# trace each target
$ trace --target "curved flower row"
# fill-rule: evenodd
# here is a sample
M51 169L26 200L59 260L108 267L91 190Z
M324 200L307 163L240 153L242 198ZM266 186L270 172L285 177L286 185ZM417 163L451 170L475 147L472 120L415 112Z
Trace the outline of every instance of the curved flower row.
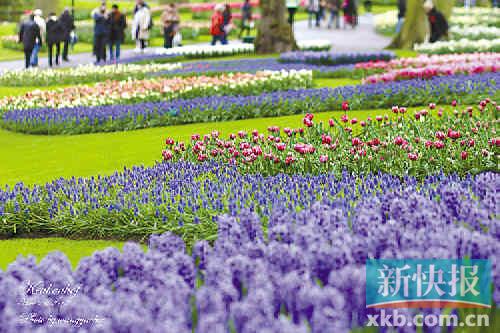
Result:
M423 79L428 79L437 76L446 76L458 74L475 74L489 72L496 72L499 68L500 53L497 60L486 61L482 61L462 63L451 63L443 65L432 65L424 67L414 68L406 68L390 70L384 73L371 75L363 79L363 83L369 83L386 82L402 80L406 80L418 78Z
M132 105L111 105L91 107L63 108L59 109L45 108L29 110L17 110L6 112L2 115L1 126L10 130L28 133L49 134L72 134L107 131L117 131L159 126L198 122L221 121L296 114L302 113L306 110L313 112L341 110L343 100L349 100L351 109L365 109L405 105L409 106L424 105L432 101L436 103L451 103L454 98L463 103L475 103L481 98L496 96L500 82L498 72L479 75L438 77L427 80L412 80L366 85L348 86L333 88L280 91L253 96L233 96L203 97L191 99L177 99L166 102L143 103Z
M419 183L413 178L400 179L382 174L360 178L344 175L338 182L325 175L320 178L289 178L285 176L269 179L250 175L244 180L252 181L249 191L238 195L267 200L237 214L219 216L213 223L217 228L217 239L212 246L205 240L196 241L188 252L183 241L170 233L152 236L146 253L139 244L127 243L121 251L110 247L82 260L74 272L66 256L59 252L51 253L38 264L34 257L17 259L5 272L0 272L0 291L3 297L0 312L0 330L7 332L53 332L56 323L58 331L99 332L195 332L346 333L367 324L367 313L365 299L365 261L370 258L459 258L490 259L492 263L493 291L492 306L500 304L499 221L493 217L499 213L495 205L500 178L496 173L486 173L474 177L436 176ZM316 196L323 199L304 210L292 202ZM124 183L124 187L142 186L138 181L147 170L137 170L130 174L132 184ZM226 169L211 168L215 177L221 177L217 183L227 181ZM272 210L269 219L261 219L254 211L262 207ZM280 200L279 196L287 192L281 188L291 187L290 200ZM194 173L187 181L193 184L204 175ZM198 182L206 189L213 181L207 178ZM399 312L409 316L422 311L412 309ZM267 193L267 183L273 184L276 194ZM175 171L191 168L186 164L171 168ZM163 200L162 191L154 194L153 200ZM219 188L214 186L214 201L218 201ZM159 170L154 176L165 177L165 170ZM169 179L173 187L182 182L175 179ZM233 186L246 183L230 179ZM234 200L229 205L241 205L242 201ZM191 228L197 224L183 224L182 228ZM437 310L423 310L426 315ZM199 204L191 198L191 205ZM50 292L57 289L65 292Z
M355 69L362 69L367 71L374 70L383 70L387 71L393 69L416 68L420 68L429 66L454 65L458 65L481 62L496 62L500 61L500 53L467 53L463 54L452 54L430 55L420 55L416 57L409 57L394 59L387 61L373 61L354 64Z
M69 69L47 69L31 68L27 70L11 70L0 72L0 85L7 86L44 86L68 84L76 84L101 81L113 79L114 80L126 79L132 77L138 79L146 77L150 73L165 72L169 72L183 67L181 63L167 63L165 64L147 64L143 65L131 64L122 64L101 66L89 65L82 65Z
M70 108L84 106L111 105L121 103L133 103L171 99L177 97L183 97L187 98L210 95L220 95L225 93L244 94L285 89L310 87L312 83L312 73L308 71L282 71L278 72L266 71L261 71L254 74L246 73L229 73L214 77L202 76L161 78L140 80L112 81L101 82L93 86L82 85L45 91L38 90L27 93L22 96L0 98L0 110L17 110L39 108Z
M161 56L168 55L180 56L189 58L200 57L211 57L246 54L250 54L254 53L254 44L239 44L231 43L233 44L221 45L188 45L180 47L176 47L167 49L163 48L157 48L151 49L152 54Z
M389 60L395 58L395 53L388 51L369 52L349 53L322 52L296 51L292 52L281 53L279 60L286 63L305 63L323 65L330 65L353 64L361 62L381 60Z
M217 131L205 135L193 134L190 143L176 142L168 137L162 155L164 160L203 162L209 160L238 165L247 172L256 172L265 174L290 173L319 173L327 171L339 172L343 170L362 172L390 171L399 174L425 175L434 170L440 170L462 174L483 170L498 170L497 156L500 139L496 138L497 116L500 106L488 99L479 103L478 111L474 113L472 107L445 115L442 109L436 110L435 104L430 104L430 110L424 109L415 113L413 119L405 117L406 108L393 107L392 112L400 117L392 120L386 115L378 115L374 118L361 119L345 114L338 119L330 119L327 127L320 123L315 125L313 114L307 113L303 120L304 127L281 129L275 126L269 126L267 135L254 130L250 135L245 132L233 133L226 139L220 137ZM347 112L349 105L344 101L343 107ZM361 126L360 131L353 127Z
M360 76L361 73L354 72L354 65L341 65L329 66L300 63L283 63L274 58L259 58L255 59L219 60L188 62L183 63L181 68L170 71L164 71L150 74L154 76L173 75L193 75L201 73L206 74L215 74L231 72L234 73L255 73L262 70L273 71L309 70L313 72L313 77L351 77Z
M486 52L500 52L500 38L489 40L485 39L477 40L472 40L464 39L448 41L440 41L433 43L427 43L415 45L415 50L419 52L431 54L463 53Z

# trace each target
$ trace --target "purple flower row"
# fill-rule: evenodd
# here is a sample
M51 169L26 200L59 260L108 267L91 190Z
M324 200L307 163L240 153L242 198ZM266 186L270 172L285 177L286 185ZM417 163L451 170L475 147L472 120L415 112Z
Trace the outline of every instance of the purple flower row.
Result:
M452 176L433 176L421 183L412 178L401 179L382 174L358 178L347 174L337 181L327 175L264 178L258 175L243 176L216 166L204 166L206 173L188 171L199 166L163 164L150 169L138 168L108 177L62 180L47 185L46 189L65 188L60 195L77 199L71 188L87 188L87 195L105 191L118 193L108 188L113 182L126 192L140 192L140 187L151 186L151 176L163 178L164 187L156 187L152 200L164 200L164 191L170 191L189 205L200 204L198 197L188 192L202 191L212 196L210 204L221 200L220 189L231 184L231 195L240 197L231 204L240 206L239 212L231 211L214 219L218 238L212 243L199 239L188 251L182 239L170 233L151 236L147 253L138 244L128 243L121 252L111 247L82 260L74 272L63 253L51 253L37 265L34 258L19 258L0 274L0 332L7 332L211 332L281 332L341 333L366 324L368 311L365 304L365 261L369 258L489 258L493 263L494 303L500 303L500 268L498 264L500 228L497 189L500 179L497 173L486 173L463 179ZM29 198L44 190L38 187L28 191L19 184L13 191ZM269 210L268 218L258 217L260 208ZM307 207L296 205L305 198L311 200ZM133 225L139 226L148 219L141 216ZM255 202L251 207L247 205L245 198ZM413 332L411 328L401 328L401 332ZM53 293L56 288L65 292ZM185 225L187 231L194 226Z
M395 54L390 51L367 52L345 53L340 53L327 51L323 52L299 51L294 51L281 54L279 60L286 63L305 63L321 65L329 65L352 64L363 62L384 60L385 61L395 58Z
M170 71L166 71L150 74L154 76L169 75L187 75L203 73L240 72L254 73L258 71L268 70L272 71L291 70L309 70L313 71L316 77L339 77L352 75L354 68L354 64L329 66L316 65L303 63L283 63L274 58L263 58L261 59L250 59L211 61L201 61L184 63L182 68Z
M455 99L462 104L475 103L481 98L497 96L500 83L500 73L488 73L472 75L460 75L444 77L435 77L429 80L420 79L368 85L345 86L333 88L280 91L253 96L237 96L205 97L190 99L179 99L166 102L153 102L130 105L112 105L93 107L64 108L60 109L45 108L26 110L17 110L6 112L2 115L2 127L19 132L46 134L71 134L115 131L198 122L220 121L299 114L305 111L314 112L340 110L343 101L348 100L352 110L388 107L395 105L413 106L434 103L448 103Z

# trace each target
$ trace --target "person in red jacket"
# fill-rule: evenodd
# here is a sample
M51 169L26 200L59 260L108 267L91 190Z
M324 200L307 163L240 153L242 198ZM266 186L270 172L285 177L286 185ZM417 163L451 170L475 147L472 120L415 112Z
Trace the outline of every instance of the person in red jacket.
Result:
M215 45L217 41L220 41L223 45L228 43L225 37L224 24L224 18L223 13L225 8L223 4L217 4L213 14L211 20L210 32L212 36L212 40L211 45Z

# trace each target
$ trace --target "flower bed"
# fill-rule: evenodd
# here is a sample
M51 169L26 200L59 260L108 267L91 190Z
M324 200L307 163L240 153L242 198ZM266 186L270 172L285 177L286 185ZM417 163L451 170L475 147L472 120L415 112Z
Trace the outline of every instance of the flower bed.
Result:
M159 202L170 205L167 195L178 198L178 193L188 193L191 199L182 201L185 209L190 210L202 205L215 206L220 202L228 202L230 214L217 217L211 225L218 228L213 246L205 240L185 245L181 239L169 233L151 236L147 253L138 244L127 243L121 251L109 248L82 260L74 272L66 256L59 252L50 254L37 265L34 257L17 259L5 272L0 272L0 287L3 297L0 330L8 332L51 332L50 318L80 319L79 332L154 332L166 330L180 333L195 332L275 332L346 333L367 323L367 313L365 295L365 261L370 258L462 258L489 259L494 263L499 254L497 209L494 201L500 180L498 174L488 173L462 179L452 176L429 177L422 184L410 177L403 179L383 174L358 178L346 174L339 180L324 175L317 177L278 177L242 176L230 170L208 166L201 170L187 164L158 166L152 169L135 169L111 178L87 180L60 181L46 187L52 191L67 191L75 196L96 196L96 192L113 184L133 193L147 184L150 190L137 196L139 202L151 202L147 216L154 216L154 211L164 214ZM65 289L69 284L71 292L52 294L34 292L30 285L35 281L45 287ZM493 290L493 309L500 301L498 264L492 268ZM204 224L168 220L187 234ZM125 228L143 228L148 221L142 213L131 213L126 219L136 216L138 220ZM34 198L44 191L41 187L31 190L17 186L18 196L27 191ZM410 309L400 312L408 316L433 310ZM102 212L115 210L114 204L103 205L96 201ZM62 320L57 324L72 331L74 323ZM272 212L268 219L259 218L258 213L262 209ZM36 320L23 320L24 313L33 313ZM227 189L233 189L231 199L223 201ZM168 177L181 172L186 181ZM198 193L210 194L204 202L197 197ZM87 187L90 191L81 193L73 190ZM28 205L20 198L21 212ZM214 173L204 179L202 171ZM105 227L107 221L98 221L100 226Z
M483 39L492 40L500 36L500 28L496 27L482 26L475 26L467 27L451 26L449 32L453 40L459 40L464 38L470 40L478 40Z
M496 125L496 114L500 109L494 102L490 104L488 99L480 103L480 114L474 114L472 107L444 116L443 110L435 111L435 104L431 104L430 111L425 109L414 114L414 119L405 116L406 108L393 107L392 112L401 116L389 122L388 116L378 115L373 119L357 119L354 114L350 116L335 117L329 120L329 126L325 126L321 123L315 124L313 115L308 113L303 120L304 127L280 129L274 126L268 127L269 133L259 133L255 130L250 134L243 132L229 135L228 139L220 138L217 131L204 135L202 139L199 134L193 134L190 144L176 143L170 139L166 139L166 147L162 154L164 160L202 162L209 160L238 165L246 172L267 174L288 173L317 173L346 170L354 172L390 172L400 175L409 174L422 176L427 174L432 170L442 170L447 173L454 172L464 175L474 171L498 169L493 151L497 145L495 129ZM353 126L359 123L362 129L359 134L353 134ZM348 103L344 101L343 106L344 110L349 110Z
M70 108L84 106L109 105L123 103L133 103L171 99L177 97L192 98L202 96L229 94L251 94L257 92L273 91L282 89L299 88L304 88L312 85L312 73L308 71L275 72L263 71L255 74L244 73L226 74L217 77L197 76L193 77L165 78L143 80L109 81L99 83L93 86L82 85L49 91L34 91L27 93L23 96L11 97L6 97L0 100L0 109L7 110L17 110L39 108Z
M500 54L496 53L467 53L463 54L455 54L433 55L420 55L416 57L403 58L399 58L388 61L376 61L357 63L354 67L357 69L362 69L368 71L376 69L382 70L386 70L406 68L420 68L435 65L456 64L478 62L487 62L499 59Z
M451 28L456 27L472 27L477 26L500 27L500 10L497 8L482 8L478 7L474 8L466 9L459 7L454 7L449 23ZM391 10L374 16L374 22L376 31L383 34L391 34L395 33L395 28L398 20L397 15L398 14L397 10ZM498 36L497 34L494 38Z
M325 77L323 78L353 77L358 78L366 71L355 71L354 65L345 65L327 66L299 63L283 63L274 58L258 58L256 59L216 60L190 62L182 63L182 68L176 69L171 71L167 71L152 73L153 76L176 75L194 75L202 73L206 75L217 75L228 72L235 73L255 73L263 70L272 71L311 70L315 78Z
M363 83L369 83L386 82L419 78L424 79L428 79L435 76L446 76L458 74L470 74L490 72L497 72L500 61L500 54L490 53L477 53L473 54L436 56L421 56L413 59L409 58L398 59L387 62L363 63L355 65L357 69L365 69L369 71L373 69L383 69L384 73L369 75L363 79Z
M254 48L253 44L228 44L226 45L189 45L167 49L163 48L158 48L152 49L153 54L157 56L172 55L181 56L187 58L205 58L212 57L229 56L247 54L254 54Z
M280 91L253 96L233 96L203 97L186 100L182 99L173 100L168 102L142 103L134 105L112 105L96 107L63 108L59 109L46 108L29 110L17 110L6 112L2 115L2 127L10 130L28 133L47 134L72 134L107 131L116 131L187 123L219 121L299 114L305 111L314 112L337 110L342 110L342 102L349 99L351 109L365 109L405 105L409 106L424 105L431 102L442 103L451 103L454 98L463 103L475 103L480 98L497 97L500 80L498 73L490 73L481 75L438 77L427 80L410 80L391 83L381 83L369 85L348 86L333 88Z
M330 65L353 64L363 62L381 60L389 60L395 58L395 53L388 51L370 52L348 53L322 52L306 52L300 51L298 52L289 52L281 54L279 60L286 63L305 63L321 65Z
M44 86L68 84L76 84L110 80L123 80L132 77L136 79L141 79L147 77L150 73L161 72L167 73L183 67L181 63L170 63L166 64L147 64L143 65L129 64L122 64L101 66L89 65L82 65L69 69L45 69L31 68L27 70L9 70L0 73L0 85L5 86Z
M297 44L298 48L302 51L329 51L332 47L332 42L328 40L304 40L302 41L298 41Z
M415 45L415 50L418 52L430 54L438 54L461 53L489 52L500 52L500 38L489 40L484 39L478 40L470 40L466 39L447 41L440 41L433 43L427 43L419 44Z

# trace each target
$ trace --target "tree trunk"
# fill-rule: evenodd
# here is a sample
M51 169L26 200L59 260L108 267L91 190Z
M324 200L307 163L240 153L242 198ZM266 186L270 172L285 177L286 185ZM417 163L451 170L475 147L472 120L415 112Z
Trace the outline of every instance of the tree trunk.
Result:
M403 26L400 32L393 40L389 46L389 48L411 49L416 44L423 43L425 40L429 32L429 26L426 13L423 8L423 0L407 0L407 7L405 19ZM453 1L445 0L433 0L437 10L441 11L446 18L449 19L453 6Z
M287 19L287 12L285 2L285 0L261 0L260 3L262 17L260 21L255 44L256 52L260 54L271 53L278 53L285 52L297 49L297 45L294 37L293 30Z

